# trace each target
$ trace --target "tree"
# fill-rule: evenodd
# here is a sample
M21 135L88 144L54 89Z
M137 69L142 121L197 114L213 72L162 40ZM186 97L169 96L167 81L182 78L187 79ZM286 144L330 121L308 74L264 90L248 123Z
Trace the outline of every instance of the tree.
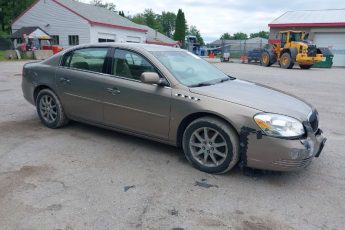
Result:
M177 14L175 26L174 40L179 41L184 45L185 39L186 34L187 26L184 14L182 10L180 9L179 9Z
M146 25L146 21L145 17L142 13L138 13L140 14L137 14L130 18L132 22L133 21L135 23L139 24Z
M9 33L11 28L11 24L13 20L17 17L26 9L32 4L34 0L20 0L22 1L14 0L6 0L8 1L1 0L0 3L0 30L6 32L4 33Z
M154 13L152 9L144 9L146 10L142 13L137 14L131 18L132 21L138 24L146 25L162 33L164 32L163 29L163 28L159 20L159 15L155 13Z
M103 3L103 0L92 0L91 3L93 5L105 8L111 11L116 12L117 12L116 9L116 5L113 3Z
M221 41L222 39L227 40L231 40L232 38L230 34L229 33L225 33L220 37Z
M248 37L246 33L239 32L235 33L232 37L232 39L237 40L243 40L248 39Z
M251 33L250 36L250 38L261 37L259 38L264 38L268 39L269 37L269 32L267 31L260 31L256 33Z
M125 17L125 15L123 11L119 11L119 15L123 17Z
M5 5L3 1L1 1L0 4L0 25L1 25L0 29L1 31L5 31L5 17L4 13L5 15L4 9L5 11Z
M146 24L148 26L160 32L163 32L163 28L159 20L158 19L158 15L154 13L152 9L145 9L144 13L143 14L145 18Z
M190 27L188 31L188 35L192 35L196 37L197 43L202 44L200 45L204 45L204 41L201 35L199 30L195 27L197 26L193 26L194 25L190 26Z
M171 38L172 36L173 38L173 32L175 31L176 15L176 14L171 12L167 12L163 11L161 15L158 15L158 19L160 22L161 23L164 34Z

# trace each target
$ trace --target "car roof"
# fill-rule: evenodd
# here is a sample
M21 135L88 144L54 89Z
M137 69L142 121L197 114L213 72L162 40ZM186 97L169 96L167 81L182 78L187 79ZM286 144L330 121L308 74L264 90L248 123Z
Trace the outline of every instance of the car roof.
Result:
M141 43L121 43L111 42L107 43L98 43L84 44L71 47L62 51L43 61L43 63L55 65L59 65L56 63L60 63L60 60L63 55L72 51L85 48L102 47L107 47L112 48L110 47L119 48L126 48L136 50L139 52L149 52L160 51L167 52L172 51L187 52L186 50L179 48L172 47L160 45Z
M124 48L132 48L140 50L145 50L149 52L158 51L180 51L183 49L167 46L160 45L141 43L118 43L111 42L107 43L98 43L82 45L75 46L71 49L68 50L77 49L91 47L102 47L107 46L105 47Z

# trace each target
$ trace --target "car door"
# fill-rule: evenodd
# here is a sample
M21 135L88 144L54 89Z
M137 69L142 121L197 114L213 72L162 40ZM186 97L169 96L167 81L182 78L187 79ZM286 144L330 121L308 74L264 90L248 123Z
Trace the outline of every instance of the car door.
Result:
M65 111L70 117L99 123L103 121L103 114L102 112L103 106L101 101L104 94L104 74L106 66L105 66L107 54L110 49L101 47L93 47L89 48L85 48L72 51L66 54L63 58L61 65L56 74L56 80L59 93Z
M108 90L104 97L104 120L108 125L146 135L162 139L167 139L169 131L170 110L171 96L171 88L149 84L142 83L140 80L141 73L146 72L158 72L156 68L143 56L135 52L123 49L116 49L112 64L113 68L111 77L106 80L106 84Z

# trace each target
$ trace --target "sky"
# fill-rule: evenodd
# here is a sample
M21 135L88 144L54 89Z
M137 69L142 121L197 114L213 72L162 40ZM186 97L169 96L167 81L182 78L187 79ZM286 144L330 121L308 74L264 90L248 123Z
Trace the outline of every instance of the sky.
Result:
M244 32L248 34L264 30L269 31L268 24L269 23L287 11L296 10L336 9L345 9L345 0L287 0L287 1L273 0L186 0L103 0L103 2L114 3L117 10L123 10L126 15L132 15L143 12L145 9L149 8L158 13L165 11L177 12L180 7L184 12L188 25L195 25L200 31L202 36L206 42L211 42L219 38L223 33L228 32L231 34L238 32ZM87 3L91 0L80 0Z

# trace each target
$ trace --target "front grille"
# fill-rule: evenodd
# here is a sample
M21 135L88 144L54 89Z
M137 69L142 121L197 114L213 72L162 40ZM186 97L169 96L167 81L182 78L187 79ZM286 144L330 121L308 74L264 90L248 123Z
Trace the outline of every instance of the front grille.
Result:
M316 57L317 51L317 49L315 45L309 45L308 48L308 52L307 52L309 57Z
M318 113L315 109L309 116L309 123L313 131L316 132L318 129L319 122L318 117Z
M285 159L274 161L273 164L279 166L289 168L303 168L309 165L312 160L313 157L310 157L305 159L299 160L291 160Z

